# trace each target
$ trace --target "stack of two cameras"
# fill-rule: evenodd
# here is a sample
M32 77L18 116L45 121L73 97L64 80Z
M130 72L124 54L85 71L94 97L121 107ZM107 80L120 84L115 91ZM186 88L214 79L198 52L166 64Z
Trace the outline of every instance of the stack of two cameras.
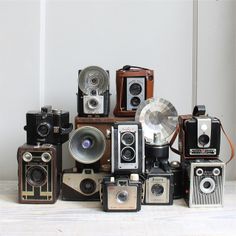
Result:
M223 206L223 194L225 174L225 163L219 159L220 150L221 128L221 123L219 119L205 115L205 106L201 105L202 106L195 106L192 115L187 115L179 116L179 152L181 157L183 172L183 195L189 207L212 207Z
M72 125L69 121L69 112L58 110L52 110L52 106L46 106L41 108L41 111L31 111L26 114L26 126L23 128L26 130L27 138L26 143L18 148L17 156L18 164L18 197L20 203L53 203L57 200L60 193L61 185L62 163L62 144L66 142L69 138L69 134L72 130Z

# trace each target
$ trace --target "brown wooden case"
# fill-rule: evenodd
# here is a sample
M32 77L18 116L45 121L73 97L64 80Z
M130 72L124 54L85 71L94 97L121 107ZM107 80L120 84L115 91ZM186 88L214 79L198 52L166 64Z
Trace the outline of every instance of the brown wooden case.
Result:
M121 69L116 71L116 89L117 97L116 106L113 112L115 116L122 117L134 117L135 115L136 110L127 110L126 107L126 95L125 97L126 89L126 78L129 77L144 77L146 78L145 83L145 100L153 97L154 79L154 74L153 70L145 69L140 69L142 68L138 69L134 69L126 70Z
M39 146L24 144L18 148L17 154L18 166L18 199L19 203L23 203L44 204L51 204L56 202L60 193L61 178L62 170L62 146L60 145L44 144ZM47 171L47 179L44 185L39 187L34 187L30 186L26 179L27 171L27 166L25 165L32 166L39 166L44 164L42 161L35 161L34 156L39 155L44 152L50 153L52 158L50 162L44 163L48 166ZM33 156L33 160L27 163L23 160L23 154L26 152L30 152Z
M89 117L85 118L86 117L80 117L76 116L75 119L75 129L85 126L90 126L94 127L98 129L103 133L106 138L106 148L104 154L101 158L99 162L99 171L101 171L110 172L111 168L111 162L110 164L111 154L111 140L110 138L111 128L114 123L118 121L132 121L135 119L132 117L114 117L112 116L100 118L93 118ZM79 167L83 166L81 163L76 162L77 169L82 169Z

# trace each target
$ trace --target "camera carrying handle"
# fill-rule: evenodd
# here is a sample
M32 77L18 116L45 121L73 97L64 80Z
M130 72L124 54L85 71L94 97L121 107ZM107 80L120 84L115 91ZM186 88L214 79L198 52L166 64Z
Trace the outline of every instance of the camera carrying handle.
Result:
M224 135L225 135L226 139L228 142L231 150L231 154L229 159L226 163L226 165L234 158L235 154L235 149L233 143L229 137L226 133L223 127L222 123L220 123L220 126ZM181 155L179 151L179 150L176 149L172 146L174 143L178 134L179 134L179 125L177 125L175 132L170 141L170 149L175 153L178 155Z
M72 130L73 128L73 124L71 123L68 124L70 125L66 128L61 128L61 132L59 132L63 135L69 134Z
M132 68L137 69L146 70L150 70L147 68L136 66L128 65L124 65L126 66L123 66L123 68L119 70L125 70L126 71L132 69Z

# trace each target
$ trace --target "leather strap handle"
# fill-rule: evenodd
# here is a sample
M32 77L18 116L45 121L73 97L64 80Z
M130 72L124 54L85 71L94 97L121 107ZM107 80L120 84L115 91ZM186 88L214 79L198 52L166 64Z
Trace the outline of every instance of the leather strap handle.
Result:
M179 123L176 127L176 128L175 132L170 141L170 149L175 153L178 155L180 155L180 154L179 150L178 150L171 146L174 144L174 143L179 133Z

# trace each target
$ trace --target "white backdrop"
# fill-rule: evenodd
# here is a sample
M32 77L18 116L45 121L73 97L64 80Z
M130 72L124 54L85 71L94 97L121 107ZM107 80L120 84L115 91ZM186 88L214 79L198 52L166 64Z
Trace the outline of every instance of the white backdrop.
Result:
M0 159L0 179L17 179L16 149L25 142L25 133L23 129L25 122L25 114L28 110L39 109L40 105L51 104L56 108L62 108L70 111L71 121L73 123L76 112L77 70L90 65L97 65L109 70L111 77L111 111L113 111L115 100L115 70L126 64L141 65L155 70L155 96L165 98L173 103L180 114L190 113L192 109L192 85L192 63L193 31L193 1L158 1L120 0L58 1L54 0L14 1L0 0L0 71L1 85L0 89L1 99L0 104L2 108L1 116ZM232 135L236 128L234 124L235 109L224 104L235 100L233 88L236 88L234 80L235 72L235 31L233 2L217 2L212 0L207 3L199 1L199 18L198 23L199 33L197 80L197 102L206 104L209 111L221 118ZM64 149L63 164L65 168L72 167L74 162L69 156L66 143ZM211 83L214 76L217 95L213 93ZM232 170L228 172L228 179L236 178L236 174ZM212 33L210 29L217 24L216 19L220 25ZM218 53L212 54L208 52L209 47ZM227 153L227 147L222 146L223 153ZM223 32L220 42L213 39L218 38ZM230 56L231 65L227 63ZM227 74L227 79L221 76ZM216 103L212 97L217 97ZM212 42L207 40L212 37ZM210 66L205 66L211 61ZM219 57L222 61L218 62Z

